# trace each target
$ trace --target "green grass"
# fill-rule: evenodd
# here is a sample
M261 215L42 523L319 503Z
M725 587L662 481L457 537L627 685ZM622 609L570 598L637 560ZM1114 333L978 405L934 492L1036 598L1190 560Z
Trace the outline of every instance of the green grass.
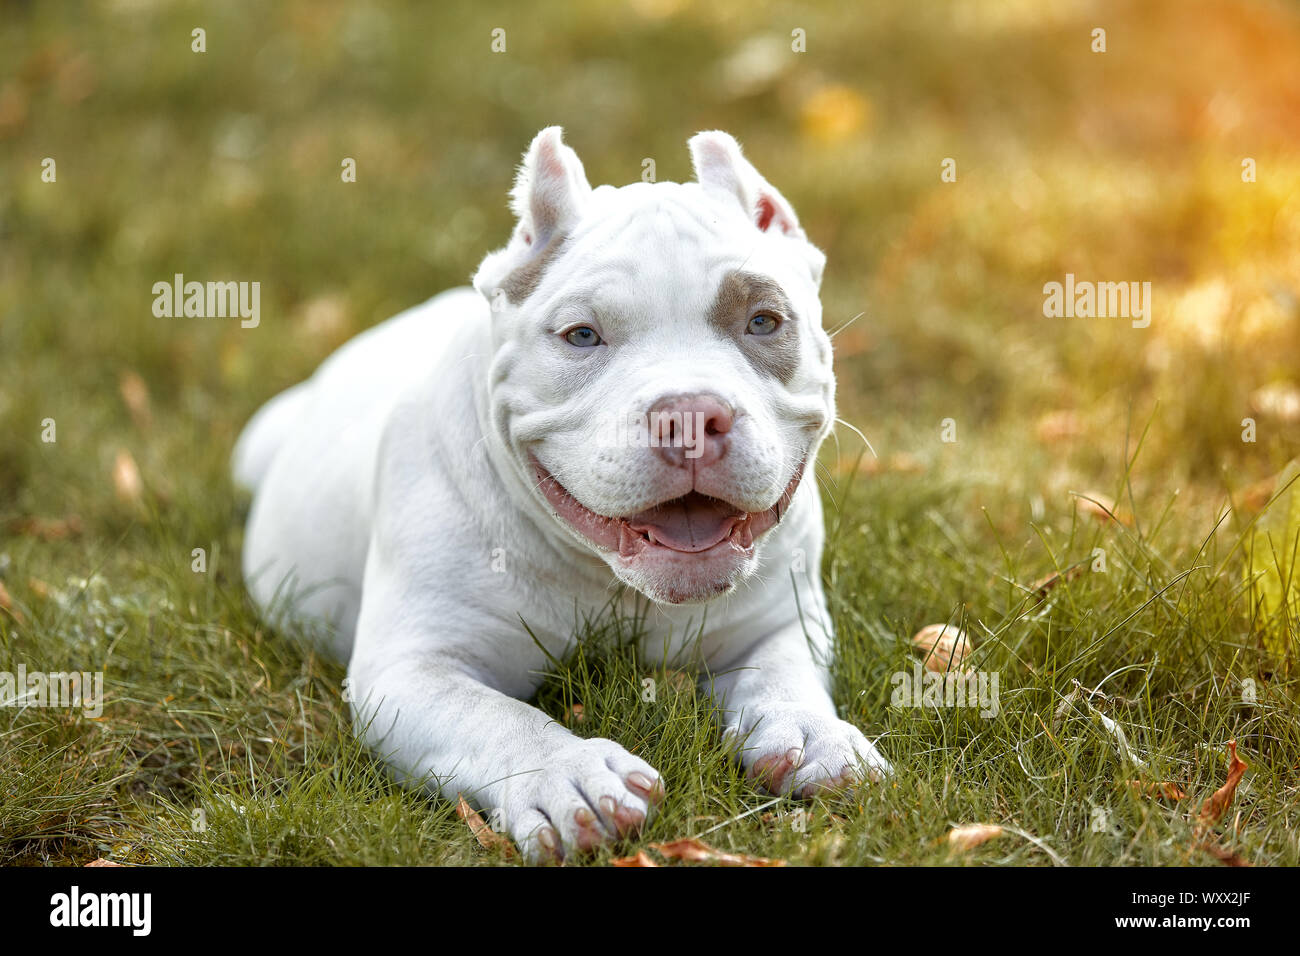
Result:
M361 14L334 3L6 7L0 43L0 573L11 607L0 611L0 670L104 670L108 703L99 719L50 708L0 708L0 864L77 864L102 856L135 864L504 863L477 845L449 803L395 787L350 735L340 666L261 626L241 588L238 559L246 501L229 486L227 460L239 427L265 398L307 374L346 337L464 278L509 231L504 195L517 157L538 127L561 122L594 182L632 182L652 156L661 180L689 176L684 141L698 128L730 129L830 257L823 295L830 328L866 312L836 337L842 416L870 437L881 464L843 427L819 468L830 526L824 573L840 638L835 699L899 767L896 778L849 798L801 807L754 791L726 757L704 699L659 673L657 699L643 702L635 620L593 619L575 656L548 675L537 702L559 720L581 702L580 734L616 738L662 771L670 797L644 838L593 857L597 864L654 842L701 834L717 847L802 863L1159 865L1213 862L1192 818L1226 775L1228 739L1251 766L1214 840L1255 864L1300 864L1300 715L1294 626L1278 654L1265 652L1238 545L1258 507L1244 491L1300 454L1300 421L1251 404L1259 387L1300 385L1300 156L1293 104L1300 102L1300 12L1294 4L1215 2L1053 6L992 0L951 5L886 2L845 20L840 3L789 7L642 0L621 12L593 1L559 9L458 7L438 14L382 3ZM975 638L974 667L1000 675L1000 712L890 708L891 676L919 659L908 640L923 624L957 621ZM1045 320L1041 285L1070 271L1082 278L1152 281L1157 313L1146 331L1119 320ZM174 274L262 281L262 324L153 318L151 285ZM737 92L724 65L750 38L769 33L786 47L792 27L806 29L809 49ZM950 826L1000 823L1008 834L961 855L946 848ZM1077 512L1072 492L1110 495L1130 523L1099 522ZM125 450L143 475L138 501L117 494L112 469ZM1030 583L1076 564L1086 570L1036 601ZM1177 782L1185 800L1154 800L1129 782ZM1098 714L1117 722L1143 767L1134 766ZM145 382L148 409L121 394L128 376ZM1069 412L1071 434L1049 435L1042 417ZM507 27L508 54L489 53L490 29ZM358 183L339 182L341 157L358 158ZM1108 53L1089 52L1089 30L1107 27ZM190 53L190 29L207 28L209 53ZM1241 157L1258 159L1259 182L1241 183ZM957 158L958 182L939 182L940 160ZM45 156L57 158L58 183L39 181ZM1245 416L1258 419L1258 441L1240 441ZM958 442L940 441L942 419L955 419ZM41 442L43 419L57 420L57 443ZM206 549L207 571L191 571L192 549Z

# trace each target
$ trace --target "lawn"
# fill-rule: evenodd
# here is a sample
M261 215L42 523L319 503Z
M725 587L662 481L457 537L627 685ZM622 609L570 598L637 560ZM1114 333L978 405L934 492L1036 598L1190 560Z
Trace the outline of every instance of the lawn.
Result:
M581 734L613 737L662 771L670 798L644 836L591 857L596 865L680 837L795 864L1300 865L1300 642L1290 576L1300 525L1300 494L1286 469L1300 445L1300 4L1230 0L778 4L680 0L552 5L106 2L6 4L0 17L0 670L103 672L103 710L0 705L0 864L508 864L506 850L481 847L449 802L398 788L350 735L342 666L261 625L241 587L239 552L247 500L228 480L230 447L251 412L357 332L466 278L511 229L505 198L519 154L539 127L560 123L594 183L637 181L651 158L660 181L689 178L685 140L700 128L732 131L829 256L822 298L835 339L842 425L819 463L830 541L823 568L839 638L835 700L898 766L896 778L853 795L806 805L765 797L733 767L694 686L637 660L637 620L593 616L577 653L547 676L538 704ZM998 709L890 705L900 675L921 662L911 635L949 621L971 635L970 668L999 677ZM154 282L189 279L260 281L261 322L154 316ZM1045 282L1150 282L1150 321L1044 315ZM1226 814L1207 822L1199 811L1229 773L1229 740L1249 767ZM964 851L947 840L952 827L1000 825L1002 835Z

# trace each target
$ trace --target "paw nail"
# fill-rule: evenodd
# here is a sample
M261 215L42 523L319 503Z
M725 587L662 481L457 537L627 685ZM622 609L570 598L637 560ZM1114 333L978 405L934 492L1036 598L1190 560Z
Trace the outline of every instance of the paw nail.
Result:
M652 780L641 772L632 772L626 779L630 787L648 797L656 803L664 798L664 788L661 780Z
M581 827L587 828L595 824L595 816L591 811L585 808L581 808L574 812L574 821Z
M618 805L614 798L609 796L604 796L598 801L601 811L607 816L613 818L617 813Z
M620 835L638 831L645 821L644 815L637 811L619 806L614 816L616 826Z

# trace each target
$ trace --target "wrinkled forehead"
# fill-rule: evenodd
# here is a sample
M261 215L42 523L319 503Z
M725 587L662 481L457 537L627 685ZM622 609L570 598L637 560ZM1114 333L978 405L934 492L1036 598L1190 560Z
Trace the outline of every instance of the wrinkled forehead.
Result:
M816 312L816 291L811 281L800 273L800 263L790 260L785 242L758 233L732 203L719 202L695 184L637 184L619 188L601 187L593 191L590 211L565 239L556 259L563 258L564 268L547 268L538 283L538 303L545 308L565 299L580 298L612 308L638 307L695 312L735 287L737 274L757 293L786 298L801 313Z

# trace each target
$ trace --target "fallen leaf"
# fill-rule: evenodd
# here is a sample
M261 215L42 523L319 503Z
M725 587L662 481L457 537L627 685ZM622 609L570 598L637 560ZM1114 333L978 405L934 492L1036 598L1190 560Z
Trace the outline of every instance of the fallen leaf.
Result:
M1158 782L1131 780L1127 784L1137 792L1147 796L1173 800L1177 801L1185 798L1186 794L1178 784L1171 782Z
M117 496L120 501L133 504L140 501L143 491L143 485L139 470L134 459L126 449L120 449L117 453L114 461L112 473L114 487Z
M617 867L658 867L659 865L644 851L640 851L635 856L618 858L611 860L611 865Z
M99 858L84 865L87 867L121 867L122 864L103 858Z
M990 840L1001 836L1004 832L1002 827L996 825L982 824L955 826L947 835L947 842L952 849L961 852L966 852Z
M1217 823L1226 811L1234 796L1238 785L1249 765L1239 758L1237 752L1237 745L1235 739L1228 742L1230 760L1226 782L1203 803L1198 818L1199 822L1208 826Z
M1061 571L1052 573L1031 584L1029 590L1036 594L1040 602L1046 599L1047 594L1059 584L1075 580L1083 574L1084 565L1076 565Z
M119 381L119 391L135 425L142 430L149 430L152 424L151 404L147 386L143 379L134 371L127 371L122 374Z
M567 725L582 724L585 720L585 709L583 704L579 703L575 703L570 707L565 708L563 716L563 722Z
M925 669L942 673L961 669L972 647L971 641L968 634L954 625L946 624L932 624L921 629L912 639L913 645L925 654Z
M457 814L467 825L481 847L488 850L500 849L508 856L514 856L515 848L509 838L502 834L496 833L483 819L480 814L469 805L462 795L458 794L456 809Z
M666 843L658 843L649 845L666 858L680 860L686 862L711 862L726 866L757 867L784 866L787 861L724 852L712 847L697 838L686 838Z

